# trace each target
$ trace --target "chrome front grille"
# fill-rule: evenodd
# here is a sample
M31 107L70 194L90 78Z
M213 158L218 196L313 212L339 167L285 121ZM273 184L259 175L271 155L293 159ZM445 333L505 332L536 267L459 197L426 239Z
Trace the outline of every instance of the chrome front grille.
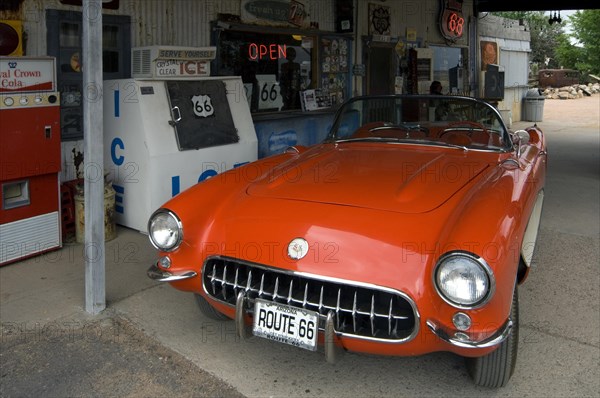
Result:
M407 340L413 337L418 326L416 312L410 299L400 292L391 289L365 284L292 272L245 262L231 258L216 257L206 260L203 271L203 285L206 292L213 298L235 307L237 295L241 290L251 303L258 298L318 312L321 316L320 328L323 329L324 320L329 312L335 313L335 331L343 335L367 339L394 341L397 342Z

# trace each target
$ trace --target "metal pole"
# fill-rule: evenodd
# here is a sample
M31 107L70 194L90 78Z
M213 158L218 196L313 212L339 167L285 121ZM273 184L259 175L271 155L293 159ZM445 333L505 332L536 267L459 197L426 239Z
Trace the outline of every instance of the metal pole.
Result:
M83 72L83 97L84 158L85 164L84 182L85 230L84 248L85 268L85 309L88 313L97 314L106 308L105 293L105 276L104 183L103 148L103 118L102 85L103 72L102 65L102 0L83 0L82 26Z
M469 62L468 66L469 70L469 77L470 95L476 98L481 98L480 89L480 76L479 39L479 35L477 25L477 14L476 14L470 18L469 23Z

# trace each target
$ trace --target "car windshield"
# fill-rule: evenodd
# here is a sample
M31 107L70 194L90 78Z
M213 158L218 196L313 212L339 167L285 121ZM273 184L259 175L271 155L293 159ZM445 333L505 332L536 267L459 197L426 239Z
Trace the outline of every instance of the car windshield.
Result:
M359 142L363 141L413 143L427 145L456 146L467 149L501 151L510 148L508 132L499 112L486 102L467 97L428 95L398 95L394 96L368 96L356 97L346 102L338 111L335 121L328 137L328 141L343 142Z

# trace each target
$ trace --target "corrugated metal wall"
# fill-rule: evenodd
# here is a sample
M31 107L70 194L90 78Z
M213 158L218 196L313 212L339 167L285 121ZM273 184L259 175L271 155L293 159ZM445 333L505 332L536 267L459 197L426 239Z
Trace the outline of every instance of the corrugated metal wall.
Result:
M210 46L210 22L216 20L219 13L241 15L241 0L121 0L119 10L104 10L103 13L109 15L127 15L131 17L132 25L131 34L132 46L165 45L192 46ZM23 20L28 39L28 55L46 55L46 32L45 13L47 9L54 9L81 12L82 6L69 6L62 4L57 0L25 0L21 9L12 18ZM334 0L303 0L309 14L308 20L318 22L321 30L334 31L335 27Z
M335 21L334 4L334 0L310 0L303 2L308 6L309 15L308 20L319 23L319 29L327 31L335 31Z
M215 19L218 13L240 14L240 0L204 0L200 1L188 0L154 0L141 2L134 0L129 0L129 14L132 18L132 46L142 46L159 44L164 45L193 46L208 46L210 42L210 21Z
M121 0L120 10L104 10L104 14L129 15L132 20L132 46L163 45L194 46L210 46L210 22L216 20L219 13L226 14L241 15L241 0ZM418 37L426 44L446 44L439 32L438 24L439 0L394 0L384 2L380 0L357 0L357 18L355 22L355 35L360 41L360 37L368 34L369 17L368 8L370 3L383 5L390 8L390 36L404 37L407 27L416 28ZM25 0L20 13L28 39L28 55L42 55L46 53L46 36L45 9L54 9L81 11L81 6L65 6L57 0ZM335 19L334 0L302 0L309 14L308 21L318 23L321 31L335 31ZM472 14L472 0L464 0L463 11L468 19ZM454 45L466 46L469 40L466 35Z
M166 45L193 46L208 46L210 42L210 22L216 19L218 13L240 15L240 0L152 0L148 1L128 0L121 14L132 15L132 42L134 46L142 46L159 44ZM318 22L321 30L334 30L335 22L333 0L304 0L310 15L308 20Z

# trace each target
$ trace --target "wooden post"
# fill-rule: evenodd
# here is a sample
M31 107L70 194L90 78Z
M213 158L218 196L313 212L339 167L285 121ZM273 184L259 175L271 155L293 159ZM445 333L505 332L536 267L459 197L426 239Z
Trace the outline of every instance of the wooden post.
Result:
M105 291L105 271L104 188L103 141L103 111L102 94L103 72L102 47L102 0L83 0L82 25L82 41L83 56L82 60L83 76L83 98L84 157L85 165L84 179L85 233L84 245L85 271L85 309L88 313L97 314L106 308Z

